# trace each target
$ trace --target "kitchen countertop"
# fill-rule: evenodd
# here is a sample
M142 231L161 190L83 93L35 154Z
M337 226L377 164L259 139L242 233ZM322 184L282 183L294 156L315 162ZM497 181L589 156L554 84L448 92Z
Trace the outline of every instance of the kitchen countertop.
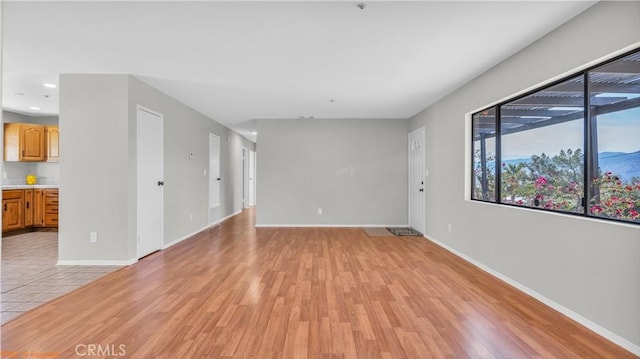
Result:
M23 184L21 185L2 185L2 189L4 190L19 189L48 189L59 188L59 185L40 185L42 184L30 185Z

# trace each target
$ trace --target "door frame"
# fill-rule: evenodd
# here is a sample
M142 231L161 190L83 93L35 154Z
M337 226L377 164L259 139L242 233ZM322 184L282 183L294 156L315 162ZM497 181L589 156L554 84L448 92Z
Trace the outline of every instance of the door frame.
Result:
M408 147L408 189L407 187L408 195L408 225L425 235L426 225L425 216L426 198L426 194L424 182L426 181L425 172L425 162L426 158L425 147L425 128L424 126L409 132L407 139ZM412 172L411 165L412 165L411 156L412 150L411 137L415 134L421 135L422 143L420 143L422 155L422 173L421 177L423 178L422 207L422 215L419 220L420 228L416 228L415 223L413 227L411 222L412 216L412 193L411 186L412 180L411 176Z
M140 253L140 247L139 236L140 232L139 213L140 209L139 172L138 170L139 162L138 150L140 145L139 140L139 136L140 126L138 120L139 111L147 112L147 113L158 117L160 121L160 144L161 148L160 155L160 165L162 176L160 180L164 180L164 116L160 113L149 109L138 104L136 107L136 258L140 259L141 258L163 248L164 244L164 187L162 188L161 197L162 206L160 207L161 227L160 236L157 244L157 249L142 255Z

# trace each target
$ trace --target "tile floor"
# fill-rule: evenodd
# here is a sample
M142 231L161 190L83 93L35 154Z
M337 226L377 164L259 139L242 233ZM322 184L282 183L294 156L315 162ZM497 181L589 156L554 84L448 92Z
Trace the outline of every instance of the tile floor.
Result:
M2 238L2 252L0 278L0 285L1 289L0 300L1 314L0 323L5 323L22 313L32 309L42 304L72 291L98 278L119 268L114 266L56 266L58 249L57 238L58 232L31 232Z

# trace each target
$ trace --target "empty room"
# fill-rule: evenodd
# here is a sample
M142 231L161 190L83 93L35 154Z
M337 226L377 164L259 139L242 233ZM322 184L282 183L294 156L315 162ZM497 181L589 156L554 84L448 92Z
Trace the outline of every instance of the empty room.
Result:
M0 1L2 202L0 358L640 358L640 1L579 1Z

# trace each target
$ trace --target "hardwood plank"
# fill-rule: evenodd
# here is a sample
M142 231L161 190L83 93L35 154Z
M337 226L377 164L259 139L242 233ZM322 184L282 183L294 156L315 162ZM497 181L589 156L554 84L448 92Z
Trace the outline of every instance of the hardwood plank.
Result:
M3 325L1 342L3 351L60 352L60 357L73 358L78 344L125 345L128 358L484 358L634 358L630 353L428 241L417 237L370 237L359 228L253 228L254 210L248 210L175 246L147 257L140 262L112 273L63 297L35 309Z

